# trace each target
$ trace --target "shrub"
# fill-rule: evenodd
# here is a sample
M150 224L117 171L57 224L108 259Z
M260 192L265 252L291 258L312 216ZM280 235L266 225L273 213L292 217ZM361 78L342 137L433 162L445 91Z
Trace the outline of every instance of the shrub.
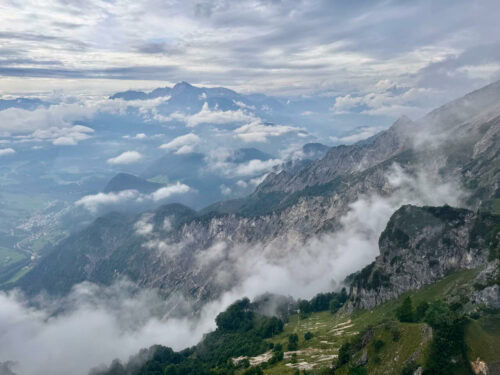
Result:
M425 321L432 327L434 331L429 354L424 370L424 374L448 375L455 374L459 368L468 366L468 361L466 357L466 347L464 339L464 328L467 321L464 317L459 316L455 311L452 311L448 305L439 301L430 305L425 316Z
M351 352L352 346L350 342L346 342L339 348L338 357L338 362L340 366L341 366L349 362L351 358Z
M307 331L304 335L304 339L307 341L311 339L312 339L313 335L312 333L308 331L308 333Z
M373 345L375 352L379 352L385 344L383 340L378 339L373 342Z
M269 364L274 364L283 360L284 357L284 353L281 351L275 351L272 356L270 360L269 359Z
M392 334L392 339L394 342L398 342L399 341L401 337L401 333L399 329L398 328L394 328L396 329L393 329Z
M253 367L247 370L242 374L246 375L263 375L263 371L261 367L257 366L258 367Z
M366 375L368 374L367 369L363 366L358 366L356 367L351 367L349 370L348 374L351 375Z
M419 321L423 320L427 311L429 307L429 304L425 301L424 301L419 304L418 305L415 312L415 316L414 317L415 321Z
M278 343L279 344L275 344L272 349L274 350L272 351L282 351L283 347L282 344Z
M298 335L296 334L291 334L288 339L288 343L287 347L289 351L294 351L298 349Z
M401 322L413 322L414 320L413 304L412 303L411 297L407 296L404 300L401 306L397 309L396 314L398 318Z
M413 360L406 362L406 363L401 372L401 375L413 375L415 371L419 368L419 365L414 361Z

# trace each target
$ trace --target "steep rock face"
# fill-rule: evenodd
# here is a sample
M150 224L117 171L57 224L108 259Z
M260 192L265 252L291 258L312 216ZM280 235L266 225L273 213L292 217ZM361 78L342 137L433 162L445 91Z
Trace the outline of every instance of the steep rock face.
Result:
M289 193L294 193L308 187L325 184L340 176L363 171L381 162L389 159L410 146L407 138L408 130L417 125L403 115L390 129L372 138L370 142L348 146L343 145L331 148L329 152L321 159L296 174L291 174L284 171L277 174L270 174L262 184L258 186L256 193L267 193L277 191Z
M368 309L386 301L397 297L407 291L420 288L425 285L432 283L458 270L484 268L475 282L475 293L472 297L478 302L496 306L500 304L500 295L498 291L498 255L500 239L500 217L447 206L439 207L418 207L406 204L394 213L379 240L380 254L375 261L350 279L352 296L351 307L364 308ZM477 284L482 280L484 284Z

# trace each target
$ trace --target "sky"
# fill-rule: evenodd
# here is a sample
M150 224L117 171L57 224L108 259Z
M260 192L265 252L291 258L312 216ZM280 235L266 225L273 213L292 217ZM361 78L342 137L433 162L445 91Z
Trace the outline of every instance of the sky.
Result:
M376 93L401 93L392 105L403 108L415 103L429 108L431 103L441 103L500 78L500 27L498 21L500 2L494 0L406 1L262 0L235 1L223 0L204 1L200 0L0 0L0 95L4 97L65 91L101 94L132 88L150 89L181 81L207 86L224 86L244 93L261 92L268 94L305 96L315 94L339 96L343 98L334 109L340 113L354 106L370 104L374 112L381 107L380 103L391 99Z

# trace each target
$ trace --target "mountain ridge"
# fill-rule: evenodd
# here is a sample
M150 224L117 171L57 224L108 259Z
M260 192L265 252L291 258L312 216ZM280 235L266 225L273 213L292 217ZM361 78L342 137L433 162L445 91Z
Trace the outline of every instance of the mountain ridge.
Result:
M388 197L399 189L390 182L395 163L401 172L411 178L417 178L420 170L451 180L458 179L470 191L468 205L474 209L491 205L498 190L500 108L488 108L487 122L481 121L482 107L460 115L465 119L450 130L449 124L445 124L444 134L454 134L453 138L441 138L438 146L425 142L419 148L415 146L417 123L403 117L390 128L374 137L368 144L332 147L324 158L313 162L291 177L285 174L271 175L249 197L215 204L188 218L180 227L167 231L155 225L147 237L133 236L133 245L117 249L113 256L120 265L119 271L106 278L125 276L146 287L160 288L167 294L180 292L198 303L217 297L225 289L216 281L217 267L230 267L225 261L216 265L197 267L197 255L221 242L230 250L258 245L264 248L274 243L286 243L290 241L301 244L319 234L333 231L342 227L341 219L350 211L350 205L363 197L373 195ZM35 291L51 286L35 268L35 273L39 275L35 284ZM71 248L71 241L67 241L45 261L48 265L51 258L57 258L57 253ZM96 259L69 267L85 268L88 264L110 263L107 259ZM129 223L118 232L134 233L133 224ZM27 286L28 274L20 284ZM150 252L140 251L145 246L150 246ZM87 276L94 281L98 272ZM496 100L500 103L500 91ZM78 241L78 235L71 240ZM51 272L57 273L57 266Z

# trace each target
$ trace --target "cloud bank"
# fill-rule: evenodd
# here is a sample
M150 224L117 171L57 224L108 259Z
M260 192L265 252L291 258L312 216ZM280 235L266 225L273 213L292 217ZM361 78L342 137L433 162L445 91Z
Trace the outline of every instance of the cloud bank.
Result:
M93 213L97 213L103 208L117 207L120 206L127 205L131 208L136 208L148 204L160 202L173 196L186 193L193 190L187 185L177 182L177 183L164 187L162 187L150 194L143 194L136 190L131 189L118 192L100 193L85 196L76 201L74 205L82 207Z

